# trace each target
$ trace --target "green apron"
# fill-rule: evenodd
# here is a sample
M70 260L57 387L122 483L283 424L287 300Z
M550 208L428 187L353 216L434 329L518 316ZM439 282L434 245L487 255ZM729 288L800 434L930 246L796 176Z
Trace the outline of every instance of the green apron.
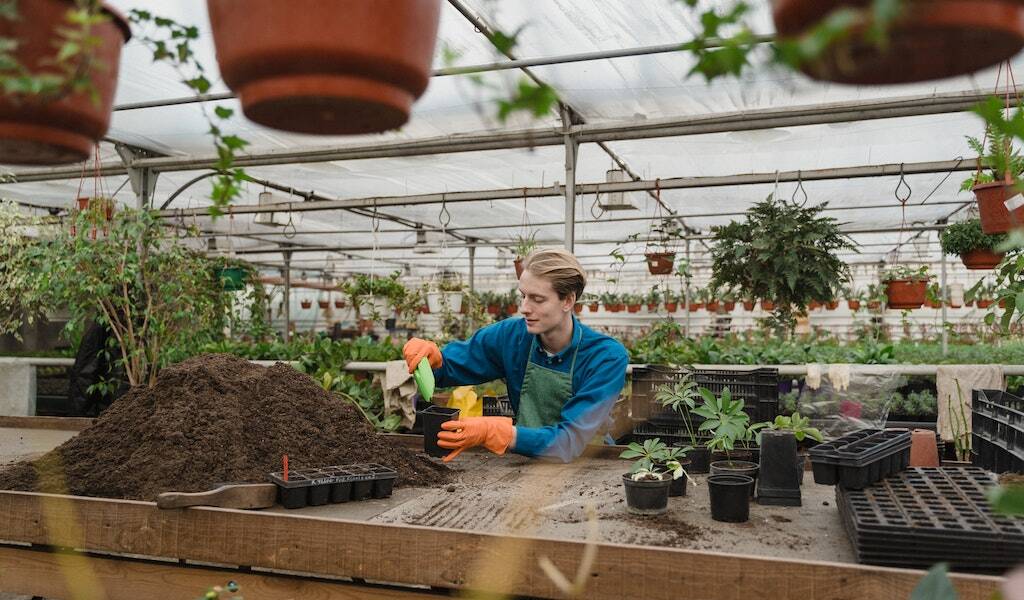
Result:
M537 338L534 336L528 356L520 397L517 418L517 425L527 427L542 427L557 424L561 419L561 411L564 405L573 395L572 380L579 348L579 341L576 345L569 372L564 373L535 364L531 359L537 348ZM582 338L582 330L575 326L574 337L575 339L577 330Z

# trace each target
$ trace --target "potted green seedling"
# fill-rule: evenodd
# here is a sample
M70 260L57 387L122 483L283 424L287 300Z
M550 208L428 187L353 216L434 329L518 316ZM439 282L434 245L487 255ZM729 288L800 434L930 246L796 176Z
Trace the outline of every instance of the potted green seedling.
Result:
M935 282L928 284L926 291L926 303L930 308L937 309L941 308L943 303L943 296L941 288L939 284Z
M800 506L801 502L800 486L803 474L803 459L797 452L798 444L808 438L821 442L823 438L819 430L810 426L810 419L795 412L790 416L779 415L756 434L761 451L757 487L758 503L769 505Z
M652 313L656 312L662 300L662 294L657 285L655 285L649 290L644 299L649 313Z
M880 310L887 300L886 287L882 284L869 284L866 294L866 299L868 310Z
M913 309L920 308L924 303L926 299L927 286L932 277L928 272L928 266L923 266L915 270L903 264L889 269L882 278L886 294L886 303L889 308L899 310Z
M683 233L682 228L676 219L665 218L657 225L651 228L651 233L655 243L644 253L650 275L667 275L672 273L676 254L670 247L673 241L682 237Z
M1006 253L995 251L1005 240L1006 236L1002 234L987 235L983 230L980 219L971 219L948 225L942 232L940 238L941 247L944 253L958 255L966 268L974 270L987 270L994 269L1002 260Z
M620 458L635 459L630 471L622 476L629 511L635 514L646 515L657 515L666 511L672 481L687 476L684 466L685 454L689 448L671 449L658 438L646 440L641 444L634 441L620 454ZM681 495L685 495L685 485Z
M643 297L637 294L632 293L628 293L622 295L622 302L625 304L627 312L632 313L638 313L641 307Z
M989 148L987 153L983 142L973 137L967 137L968 144L977 155L982 157L977 171L962 183L961 190L971 190L975 195L979 212L980 227L985 234L1001 234L1024 224L1024 206L1016 207L1011 213L1004 202L1019 193L1015 182L1024 172L1024 159L1013 145L1011 136L994 128L987 128L986 132ZM988 170L982 170L983 164Z
M666 312L672 313L678 311L678 303L681 299L676 292L668 289L664 291L664 304Z
M744 410L744 402L741 398L733 399L728 387L724 388L719 397L703 386L699 390L704 402L692 412L705 418L698 428L698 432L705 431L711 433L711 438L707 443L707 447L712 453L711 474L739 474L751 477L751 483L757 479L758 464L752 461L753 455L751 447L758 429L765 426L764 422L750 425L750 417ZM749 491L753 495L753 486Z
M697 384L693 379L691 374L687 373L677 382L662 384L656 388L654 397L656 402L676 412L679 416L687 435L691 449L689 453L690 461L690 471L697 473L705 473L709 472L710 452L706 446L699 444L691 415L701 398Z
M865 298L865 294L864 292L853 287L848 287L844 289L844 297L850 310L856 312L860 307Z
M523 269L522 262L537 246L536 236L537 232L535 231L527 236L516 235L516 243L513 249L515 255L514 264L517 279L521 277Z

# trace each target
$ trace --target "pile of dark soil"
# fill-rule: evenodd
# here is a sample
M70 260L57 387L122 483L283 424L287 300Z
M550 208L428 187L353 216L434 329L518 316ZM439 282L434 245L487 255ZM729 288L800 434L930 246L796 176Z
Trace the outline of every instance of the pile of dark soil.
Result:
M281 470L282 455L288 454L290 469L375 461L399 471L398 485L432 486L448 482L448 468L376 434L356 408L342 398L323 390L313 379L282 363L265 368L228 354L205 354L166 368L153 388L135 388L112 404L91 427L35 461L18 463L0 473L0 489L65 493L88 496L148 500L165 491L203 491L223 482L263 482L269 472Z

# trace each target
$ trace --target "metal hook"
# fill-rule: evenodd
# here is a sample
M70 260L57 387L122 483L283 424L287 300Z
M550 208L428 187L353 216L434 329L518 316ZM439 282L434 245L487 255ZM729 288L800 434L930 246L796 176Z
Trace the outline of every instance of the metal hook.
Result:
M802 172L798 170L798 178L797 185L794 189L793 193L791 197L791 203L797 204L796 199L798 192L803 195L803 201L799 205L802 209L806 204L808 200L808 195L802 184Z
M901 163L900 168L900 179L894 191L894 196L901 204L905 204L910 198L912 194L912 190L908 183L906 182L904 174L904 163ZM901 187L906 189L905 197L901 197L900 191Z
M445 194L442 192L442 206L438 216L441 227L443 231L447 229L451 222L451 215L446 206Z
M286 239L293 239L297 234L297 229L293 221L293 212L289 203L288 217L288 221L283 231L283 234ZM290 227L290 233L288 232Z
M590 208L590 213L594 219L600 219L606 211L599 207L599 192L595 192L594 200Z

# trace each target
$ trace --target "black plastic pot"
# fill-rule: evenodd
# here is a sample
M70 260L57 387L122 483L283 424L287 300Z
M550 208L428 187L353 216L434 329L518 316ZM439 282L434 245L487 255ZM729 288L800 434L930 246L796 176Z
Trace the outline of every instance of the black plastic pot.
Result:
M628 511L632 513L642 515L657 515L666 512L671 482L671 479L634 481L629 473L622 475L625 491Z
M709 476L707 480L709 491L712 518L717 521L730 522L746 522L749 518L749 505L750 495L748 490L755 484L750 476L735 474L719 474Z
M294 509L310 505L325 505L328 501L336 503L369 498L384 498L390 496L398 473L390 468L372 462L348 465L292 470L286 481L282 472L269 473L269 479L278 486L278 500L285 508Z
M796 439L791 431L781 431L767 430L761 432L761 461L759 467L757 485L758 503L765 505L801 506L800 484L802 477L802 458L798 456Z
M457 419L459 414L459 409L433 405L419 413L422 421L424 450L429 456L440 457L447 455L451 451L437 446L437 435L441 430L441 424L450 420Z
M710 468L711 475L742 475L751 478L751 484L749 488L749 497L753 497L755 493L755 485L758 475L758 464L753 462L737 460L728 460L724 461L716 461L711 463Z
M710 451L705 447L697 447L689 452L687 455L690 460L690 466L687 470L691 473L703 474L709 472L710 464Z
M679 497L686 496L687 481L687 477L685 474L671 481L669 495L671 497ZM679 462L683 468L688 471L691 464L689 460L683 460Z

